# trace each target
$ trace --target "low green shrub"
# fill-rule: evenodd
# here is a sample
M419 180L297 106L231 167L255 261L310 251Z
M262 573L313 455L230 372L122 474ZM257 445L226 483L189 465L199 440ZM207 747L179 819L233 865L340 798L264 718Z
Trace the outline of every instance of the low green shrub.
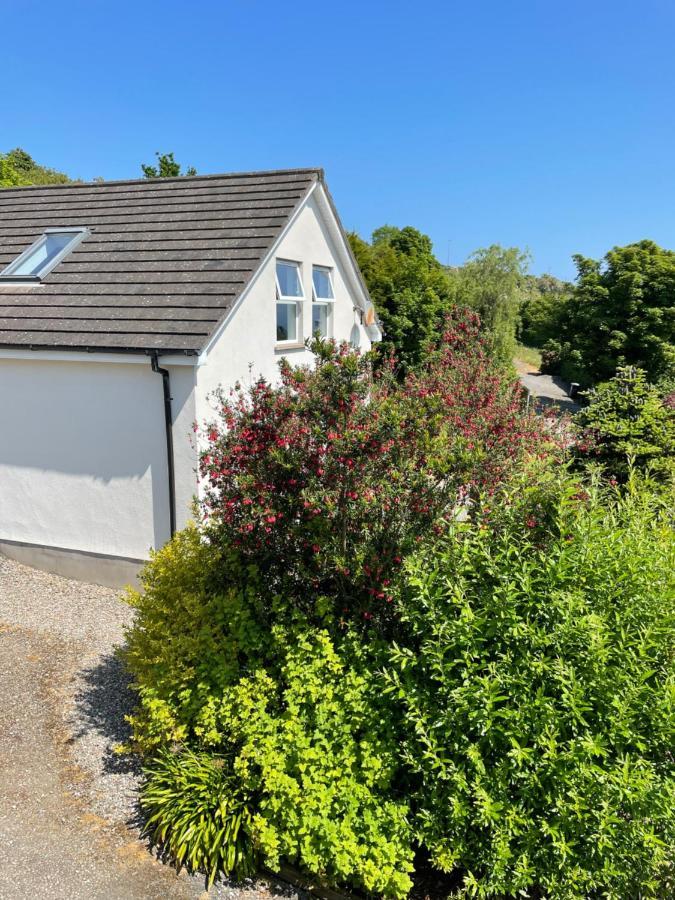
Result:
M624 497L563 482L558 491L527 484L481 513L476 522L452 522L444 536L424 549L408 564L409 579L401 607L408 637L393 649L386 679L392 704L403 704L402 754L410 774L409 792L418 837L439 869L464 871L465 894L478 897L625 898L670 897L675 889L675 782L672 753L675 737L675 535L672 499L646 492L634 478Z
M276 869L284 859L331 885L349 884L389 897L404 897L409 890L413 853L407 801L394 795L393 785L398 767L397 739L388 704L382 699L375 681L377 647L367 647L349 631L335 644L326 632L298 625L264 631L255 625L251 611L256 607L244 589L219 590L223 559L219 552L201 539L196 528L189 528L155 554L144 575L145 592L130 595L138 616L129 634L125 657L139 692L139 706L131 719L134 745L146 755L146 780L141 793L151 834L178 863L236 875L245 874L253 860ZM242 817L238 831L234 815ZM236 798L234 807L223 799Z
M349 884L386 897L404 897L410 889L413 854L407 799L396 795L393 782L399 766L397 736L388 703L384 702L375 679L373 659L358 639L348 634L338 646L325 631L287 631L278 628L274 633L275 649L282 662L280 672L258 670L225 693L217 715L222 733L237 752L234 769L246 791L259 797L254 822L255 843L264 862L275 870L284 859L319 877L327 885Z
M151 839L171 857L179 867L186 866L190 871L200 870L207 874L209 885L220 872L238 879L253 874L255 861L251 836L251 811L242 795L241 786L233 776L226 761L209 754L196 753L184 748L180 753L163 750L146 769L146 780L141 797L141 804L147 815L145 829Z
M235 683L241 673L241 662L254 659L266 642L265 634L257 624L253 613L256 585L254 573L239 572L237 578L226 574L233 564L217 549L204 540L195 526L189 526L153 555L143 574L143 591L129 591L127 598L137 613L133 626L128 630L123 658L134 678L140 704L131 718L135 748L146 754L157 748L176 742L197 742L203 746L217 746L219 734L210 734L208 709L213 697L219 697L227 685Z

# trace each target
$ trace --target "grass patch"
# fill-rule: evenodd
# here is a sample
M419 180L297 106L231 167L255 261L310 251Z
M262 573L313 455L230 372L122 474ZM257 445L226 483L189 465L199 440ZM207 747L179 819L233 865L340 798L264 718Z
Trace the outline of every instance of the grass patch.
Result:
M536 366L538 370L541 365L541 351L536 348L529 347L519 343L516 347L515 356L515 360L520 361L529 365Z

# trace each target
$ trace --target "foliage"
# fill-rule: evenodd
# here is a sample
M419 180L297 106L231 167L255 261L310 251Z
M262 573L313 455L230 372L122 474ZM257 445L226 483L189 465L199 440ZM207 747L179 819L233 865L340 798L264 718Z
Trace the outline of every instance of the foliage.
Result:
M428 347L436 341L442 329L445 316L456 305L469 306L479 314L492 352L501 364L511 364L520 307L528 284L526 273L529 256L516 248L505 248L495 245L476 251L462 267L455 269L444 267L433 254L432 243L428 236L409 226L401 229L390 226L383 226L373 232L371 244L354 234L349 235L351 246L383 325L384 337L382 348L385 354L394 352L405 371L423 363Z
M675 737L673 644L675 633L675 538L671 497L663 499L632 480L624 498L563 482L561 491L528 478L498 503L483 509L476 523L452 521L446 533L411 560L402 613L410 635L394 649L386 677L392 703L402 703L406 712L399 731L411 782L408 794L417 813L413 824L436 866L464 871L464 890L469 896L579 898L671 897L675 888L675 785L672 750Z
M193 176L197 174L195 167L188 167L184 174L181 170L181 165L175 161L173 153L161 154L156 151L157 162L157 166L141 164L144 177L148 179L161 178L170 178L182 176Z
M272 600L281 595L287 607L300 609L318 624L327 616L366 620L378 626L393 616L391 586L399 571L402 558L435 523L484 484L498 484L530 448L545 446L539 421L521 412L520 387L502 378L487 353L476 316L457 311L447 321L443 338L417 371L409 374L401 386L386 368L369 377L369 359L331 342L315 341L316 367L293 368L282 362L280 388L274 389L262 381L221 401L220 422L209 427L200 469L206 485L204 511L207 533L213 545L238 553L245 566L255 566L265 588L262 594L266 615L276 620L280 612Z
M632 367L619 368L613 379L589 392L589 405L576 415L576 424L582 434L577 446L577 453L580 458L600 461L614 476L626 477L631 463L641 467L649 466L654 471L672 471L675 458L675 409L665 402L658 389L648 383L645 371Z
M218 695L241 674L240 659L252 659L267 637L252 617L254 582L247 586L245 577L224 579L222 573L227 564L216 548L208 544L194 525L177 534L162 550L153 553L152 560L143 573L143 591L129 591L128 600L137 611L136 622L127 634L124 661L134 677L140 704L130 721L133 728L136 748L148 756L161 746L204 738L199 716L211 697Z
M504 248L499 245L492 245L487 248L477 250L459 271L458 297L459 302L474 309L479 315L487 334L491 352L501 364L510 365L514 352L517 325L529 255L516 248Z
M561 321L559 339L551 340L547 348L549 369L560 372L568 380L590 385L609 379L619 366L634 365L644 369L651 381L675 375L675 252L664 250L652 241L645 240L623 247L614 247L601 262L576 255L577 281L571 296L566 303Z
M282 659L280 671L258 669L225 694L216 717L224 740L238 748L234 769L246 791L260 797L253 823L256 846L266 864L276 870L282 858L300 866L328 884L352 884L386 897L404 897L411 888L412 838L407 819L407 802L393 797L392 779L398 765L396 737L359 641L347 636L337 648L325 632L276 629L269 657Z
M561 324L567 301L572 289L570 285L550 275L538 276L527 275L524 284L524 292L520 309L520 322L518 328L519 339L526 345L534 347L542 347L549 341L559 339Z
M390 796L397 764L395 732L373 678L370 653L349 633L334 646L327 633L296 626L263 631L254 625L243 593L208 594L207 585L218 581L221 562L193 527L155 554L145 573L145 591L131 596L138 612L125 656L139 692L139 709L132 719L135 741L149 756L142 796L150 833L179 863L242 875L257 861L277 869L281 858L297 864L329 883L351 883L388 896L405 896L413 861L406 803Z
M441 265L434 255L430 238L410 226L401 229L390 226L384 226L373 232L371 244L354 234L349 235L350 243L383 326L384 338L381 348L385 355L394 352L405 371L423 362L427 345L438 338L444 317L454 305L455 287L451 273Z
M241 788L225 761L212 755L183 749L179 754L164 749L145 769L146 779L141 796L141 804L148 817L144 828L152 840L171 856L178 866L207 872L209 886L220 872L239 879L254 872L255 857L251 841L251 812L241 797Z
M20 148L16 148L5 154L0 154L0 187L35 185L63 184L71 182L70 178L64 174L37 164L28 153Z

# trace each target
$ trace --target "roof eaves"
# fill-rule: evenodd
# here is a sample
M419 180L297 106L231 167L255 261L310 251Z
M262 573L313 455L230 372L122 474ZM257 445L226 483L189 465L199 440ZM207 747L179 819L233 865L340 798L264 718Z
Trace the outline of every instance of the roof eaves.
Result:
M211 173L202 175L155 178L144 178L96 181L80 181L43 185L18 185L0 188L0 192L49 190L54 189L69 189L88 188L105 189L105 187L135 184L172 183L191 183L211 180L233 178L249 178L288 175L312 175L321 180L324 175L324 170L319 167L309 167L307 168L297 168L243 172Z

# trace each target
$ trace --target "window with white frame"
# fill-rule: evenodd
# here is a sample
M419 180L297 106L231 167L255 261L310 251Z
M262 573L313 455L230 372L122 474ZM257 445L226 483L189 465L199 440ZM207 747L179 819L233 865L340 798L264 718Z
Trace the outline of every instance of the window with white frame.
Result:
M89 232L84 226L75 228L54 228L46 229L42 235L16 259L0 272L0 280L17 280L36 281L48 274L60 261L72 251Z
M313 294L312 311L312 335L318 335L322 337L330 337L332 329L332 309L334 297L331 268L313 265L312 276L312 290Z
M276 260L276 287L277 291L276 314L276 339L278 343L289 342L298 343L301 339L301 321L302 301L304 296L299 262Z

